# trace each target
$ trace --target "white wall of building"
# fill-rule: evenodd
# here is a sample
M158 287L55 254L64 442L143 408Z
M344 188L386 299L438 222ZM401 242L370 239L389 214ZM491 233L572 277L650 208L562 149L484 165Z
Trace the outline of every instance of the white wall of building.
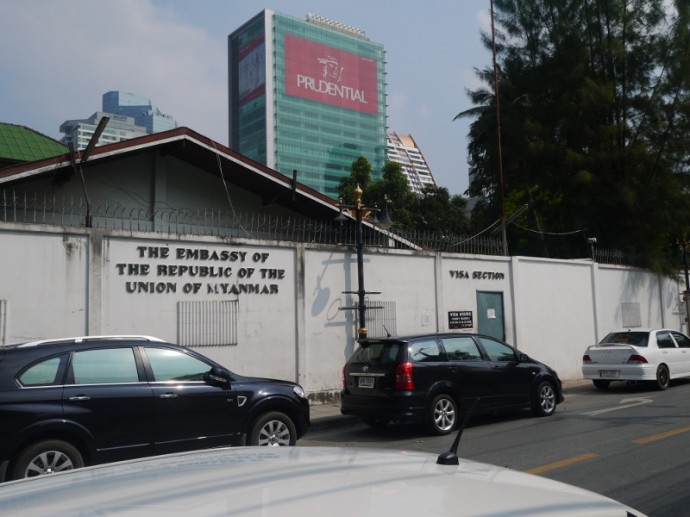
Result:
M3 224L0 228L1 255L0 310L0 341L7 343L45 338L92 334L148 334L178 343L180 334L178 309L181 302L232 302L237 309L237 343L197 347L202 352L240 373L300 381L315 401L335 396L340 388L342 366L353 350L357 329L356 295L343 293L358 289L356 256L352 248L267 241L229 242L220 238L73 229L35 225ZM636 269L601 265L587 261L566 261L517 257L509 258L367 248L364 257L365 288L369 305L394 305L393 331L398 334L449 331L449 312L469 313L471 327L454 331L478 331L477 292L502 293L506 341L555 368L564 380L579 379L582 350L612 329L631 323L644 327L659 326L683 329L679 279L666 278ZM376 321L373 311L367 311L367 323Z

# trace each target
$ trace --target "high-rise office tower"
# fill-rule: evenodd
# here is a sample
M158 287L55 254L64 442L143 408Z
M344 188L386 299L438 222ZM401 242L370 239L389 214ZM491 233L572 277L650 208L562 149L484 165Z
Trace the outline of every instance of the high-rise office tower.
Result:
M102 96L102 107L104 112L131 117L133 117L136 126L143 126L148 134L160 132L176 128L178 123L169 115L163 114L157 107L152 105L150 99L130 93L118 91L109 91Z
M331 197L337 198L339 179L350 174L352 163L362 155L371 163L373 179L379 178L386 156L385 56L383 46L368 39L363 31L311 14L304 21L265 9L229 36L229 147L288 176L296 174L297 180Z
M399 134L390 130L387 133L388 160L400 163L402 171L406 176L411 190L417 194L421 194L425 186L437 186L432 173L421 151L412 136L408 134Z
M150 100L130 93L111 91L104 94L102 98L102 111L97 112L85 119L66 120L59 128L63 135L61 142L68 145L72 144L75 149L84 149L92 138L100 120L104 116L110 116L108 124L99 138L97 145L102 145L130 139L148 134L165 131L177 127L177 123L171 116L162 114L158 108L152 105Z

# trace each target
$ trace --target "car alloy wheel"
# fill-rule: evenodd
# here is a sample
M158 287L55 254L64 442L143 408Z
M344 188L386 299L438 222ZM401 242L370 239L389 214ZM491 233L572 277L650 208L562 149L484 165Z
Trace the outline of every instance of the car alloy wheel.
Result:
M434 398L430 407L430 426L431 430L434 434L441 435L451 432L456 426L458 419L457 405L451 397L445 394L441 394Z
M547 381L543 381L539 385L536 391L535 399L533 403L533 412L538 416L551 416L555 411L557 403L556 400L556 392L551 382Z
M288 416L280 412L269 412L259 418L254 425L250 437L250 444L260 446L270 446L274 447L295 445L296 441L296 430L293 422Z
M656 385L657 389L661 390L665 390L669 387L670 383L670 377L668 368L664 365L660 365L657 369L656 376Z
M84 466L83 458L77 449L69 443L59 440L46 440L35 444L24 450L17 458L12 473L12 478L17 479L33 477L60 472L71 470Z

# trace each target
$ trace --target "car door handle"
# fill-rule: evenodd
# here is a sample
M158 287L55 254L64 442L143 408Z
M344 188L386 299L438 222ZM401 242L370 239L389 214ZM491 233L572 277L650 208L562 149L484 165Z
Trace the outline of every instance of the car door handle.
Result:
M90 397L88 396L81 395L79 396L75 396L69 397L68 401L86 401L90 400Z
M161 398L164 399L170 399L177 398L177 394L173 393L164 393L158 396Z

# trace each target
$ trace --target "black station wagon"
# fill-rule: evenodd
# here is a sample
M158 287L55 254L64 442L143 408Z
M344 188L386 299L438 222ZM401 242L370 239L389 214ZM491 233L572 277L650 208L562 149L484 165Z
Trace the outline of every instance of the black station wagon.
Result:
M537 416L551 416L563 398L561 381L554 370L501 341L484 335L453 333L362 340L352 356L343 368L343 388L341 392L341 414L360 416L370 427L386 426L390 421L425 423L433 434L445 434L453 431L470 405L474 406L473 412L485 413L517 408L530 408Z
M241 376L188 348L143 336L98 336L33 342L0 347L0 480L23 478L107 462L173 452L229 445L293 445L306 431L310 422L308 401L301 387L291 382Z

